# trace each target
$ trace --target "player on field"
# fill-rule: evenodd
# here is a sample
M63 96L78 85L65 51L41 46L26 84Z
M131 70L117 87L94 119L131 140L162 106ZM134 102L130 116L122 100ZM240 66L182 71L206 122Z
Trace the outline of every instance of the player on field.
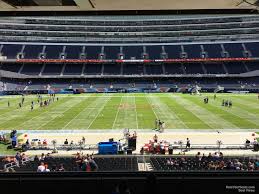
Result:
M162 125L162 121L159 120L158 123L158 131L160 131Z
M155 121L155 130L157 130L159 126L159 120L157 118Z
M228 104L228 107L231 108L232 106L232 101L230 100Z
M161 125L160 131L161 133L164 132L165 126L165 122L162 122Z
M188 137L186 140L186 149L187 151L190 150L191 142L190 144L190 139Z

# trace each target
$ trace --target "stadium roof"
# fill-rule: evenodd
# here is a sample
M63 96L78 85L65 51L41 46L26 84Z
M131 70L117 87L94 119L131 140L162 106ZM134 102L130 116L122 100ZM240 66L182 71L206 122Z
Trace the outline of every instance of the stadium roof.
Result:
M0 10L3 11L67 11L97 11L136 10L196 10L201 10L205 9L207 10L214 9L212 10L233 9L256 9L257 5L259 4L259 0L194 0L196 1L190 0L0 0Z

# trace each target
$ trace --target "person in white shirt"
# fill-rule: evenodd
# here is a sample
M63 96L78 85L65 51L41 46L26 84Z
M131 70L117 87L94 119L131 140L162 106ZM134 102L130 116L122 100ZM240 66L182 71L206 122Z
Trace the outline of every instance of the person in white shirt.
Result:
M43 166L45 166L45 170L42 172L50 172L50 170L48 168L48 164L44 163L46 164Z
M44 172L45 170L45 166L43 162L40 162L42 163L38 166L37 171L38 172Z

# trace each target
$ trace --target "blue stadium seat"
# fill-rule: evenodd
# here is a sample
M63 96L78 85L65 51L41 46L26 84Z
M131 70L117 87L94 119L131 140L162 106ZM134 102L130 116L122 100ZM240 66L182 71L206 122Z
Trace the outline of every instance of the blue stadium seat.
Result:
M106 56L106 59L118 59L118 55L120 52L120 47L118 46L105 46L104 48L104 52Z
M237 58L241 58L245 56L243 54L244 48L243 50L242 44L238 43L233 43L235 44L231 43L233 44L224 44L224 46L225 50L229 53L229 57Z
M153 46L146 46L146 52L148 53L149 57L149 59L161 59L162 47L161 45L155 45Z
M104 64L104 70L103 74L108 75L119 75L121 72L121 65L119 64Z
M82 46L66 46L66 51L65 49L66 55L66 59L79 59L80 54L82 51Z
M39 57L39 55L42 51L43 46L41 45L26 45L24 51L24 58L27 59L38 59Z
M123 67L123 74L126 75L133 75L138 74L136 75L144 74L144 69L143 64L124 64Z
M222 58L221 53L222 50L219 44L205 44L203 45L204 47L205 52L209 53L208 54L208 58Z
M43 70L42 75L60 75L62 70L63 64L46 64L44 71Z
M145 65L146 70L146 74L155 75L159 75L163 74L162 65Z
M248 71L246 70L244 64L241 62L227 62L229 63L225 63L225 65L227 69L229 74L238 74L243 73Z
M22 64L20 63L5 63L7 64L2 64L1 67L2 70L14 72L19 72L20 69Z
M42 64L36 63L34 64L30 63L28 64L24 64L24 66L21 72L23 74L34 75L38 75L40 73L42 66Z
M250 71L259 70L259 63L257 62L247 62L246 64L248 68Z
M46 55L46 59L60 59L60 53L62 53L63 46L59 45L48 45L47 47L46 45L46 49L45 51Z
M135 57L137 59L142 59L143 47L144 46L124 46L123 48L123 52L125 56L125 59L132 59L130 58Z
M83 66L83 64L66 64L63 74L66 75L81 75Z
M85 58L90 59L98 59L99 57L100 52L101 54L101 46L87 46L86 49L87 57Z
M186 74L204 74L204 72L200 63L187 63L183 65L184 70L185 68Z
M224 74L226 73L223 67L222 63L211 63L207 64L208 63L204 64L206 71L207 69L207 74Z
M187 54L188 57L186 58L201 58L201 49L200 45L184 45L184 50Z
M85 65L84 74L89 75L100 75L101 73L102 68L102 64L87 64Z
M256 42L252 43L247 43L245 44L248 51L249 49L250 53L251 51L252 57L259 57L259 42Z
M167 45L169 46L165 46L165 52L168 53L168 58L171 59L179 59L180 57L181 49L180 45Z
M2 51L1 51L3 56L7 56L7 59L17 59L17 55L20 51L21 53L22 47L22 45L19 45L11 44L9 45L4 45L2 49Z
M182 67L183 66L179 63L174 63L170 64L164 64L165 69L165 73L168 74L182 74L184 73Z

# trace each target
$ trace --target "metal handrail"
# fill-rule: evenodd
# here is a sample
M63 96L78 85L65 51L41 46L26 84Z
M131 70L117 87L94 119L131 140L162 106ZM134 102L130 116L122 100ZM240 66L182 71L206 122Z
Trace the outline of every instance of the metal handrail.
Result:
M19 161L15 161L17 162L11 162L4 165L4 169L7 169L15 167L20 167ZM31 157L29 158L24 158L21 160L21 164L23 165L30 161L33 161L33 158Z

